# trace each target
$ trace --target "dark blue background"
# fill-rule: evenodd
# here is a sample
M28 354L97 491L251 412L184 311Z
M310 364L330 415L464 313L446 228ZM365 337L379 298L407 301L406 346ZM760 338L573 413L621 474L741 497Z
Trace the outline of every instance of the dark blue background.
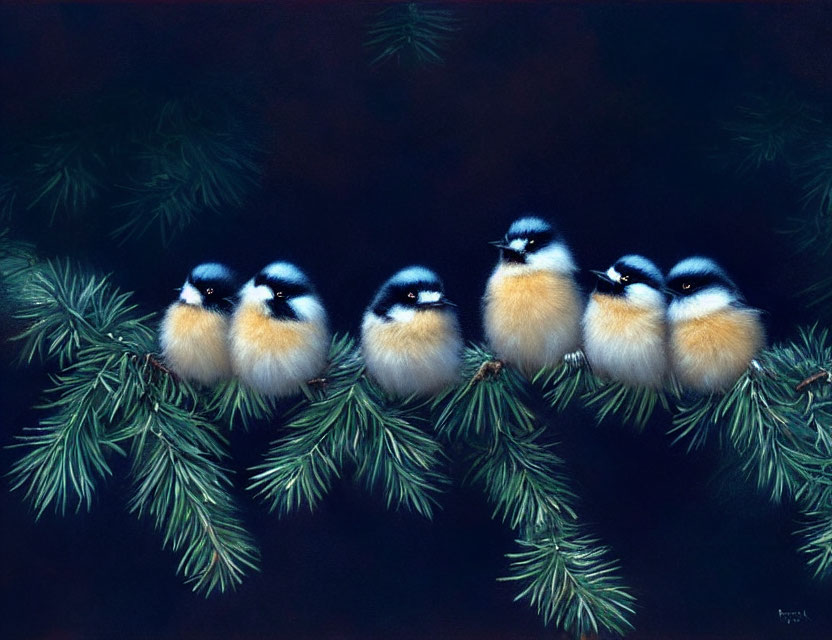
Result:
M297 261L312 275L329 309L335 330L353 331L372 292L394 269L421 261L440 271L470 339L479 338L478 300L496 255L485 242L499 237L516 214L533 209L557 220L583 268L604 268L625 252L643 252L665 268L692 252L710 254L726 266L753 305L766 309L772 339L784 339L815 316L794 293L812 281L812 267L777 230L800 209L799 192L781 168L740 177L717 159L727 140L718 123L746 93L785 88L825 104L832 84L832 12L822 5L598 5L458 5L462 29L448 47L446 66L429 69L370 67L363 43L373 5L0 6L0 130L33 133L57 110L81 115L98 97L125 87L174 90L203 78L228 78L250 99L267 161L263 186L241 213L201 219L165 249L154 233L119 248L107 238L112 212L44 228L42 218L17 216L14 228L50 255L74 255L109 273L148 310L162 309L193 263L221 258L248 275L275 258ZM240 492L244 515L263 551L262 573L249 577L237 593L205 599L191 593L175 575L176 557L163 549L151 525L126 513L127 465L116 461L116 476L99 491L93 512L35 520L20 495L1 492L0 638L557 638L524 603L513 603L514 587L494 580L505 573L513 535L495 521L477 488L452 488L433 523L384 509L382 500L343 480L315 513L278 520ZM622 560L622 571L638 598L635 638L830 638L832 586L812 580L798 549L796 510L771 505L735 472L715 447L688 456L665 435L669 417L660 414L641 436L613 421L596 428L587 413L577 410L553 418L552 430L583 498L582 514ZM3 446L37 419L30 410L46 380L46 372L9 367L2 372ZM250 433L233 432L232 447L242 486L245 468L257 462L277 428L264 424ZM807 610L811 620L789 628L777 621L777 610ZM4 448L0 468L8 470L18 452ZM11 362L15 347L3 344L2 356Z

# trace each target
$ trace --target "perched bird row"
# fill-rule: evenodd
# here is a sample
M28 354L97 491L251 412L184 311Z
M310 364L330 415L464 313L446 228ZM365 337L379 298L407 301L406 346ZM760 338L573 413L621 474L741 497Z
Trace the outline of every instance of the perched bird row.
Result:
M575 278L577 268L568 247L549 222L529 215L516 220L499 243L500 259L487 284L482 308L486 340L497 356L527 375L560 363L565 355L582 349L596 375L635 386L661 387L672 374L683 387L702 393L722 391L734 384L763 345L764 333L758 311L746 306L736 286L714 261L696 256L679 262L665 277L651 261L639 255L625 255L605 271L594 271L599 281L586 306ZM288 262L271 263L239 289L235 274L221 263L204 263L191 270L178 299L166 310L159 339L166 363L181 378L207 385L235 376L260 393L277 397L292 395L324 370L330 337L325 309L305 273ZM457 381L461 364L462 340L456 314L437 274L423 266L403 268L383 284L364 313L361 330L361 352L369 375L391 395L431 394Z

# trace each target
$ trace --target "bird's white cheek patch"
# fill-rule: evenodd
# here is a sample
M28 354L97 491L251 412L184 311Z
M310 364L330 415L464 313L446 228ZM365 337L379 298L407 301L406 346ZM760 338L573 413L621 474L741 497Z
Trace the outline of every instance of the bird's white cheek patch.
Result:
M418 304L428 304L438 302L441 298L442 293L435 291L420 291L418 295Z
M526 246L526 240L522 239L514 239L508 245L510 249L517 252L521 252L525 250Z
M397 304L391 307L387 314L390 319L399 322L410 322L414 317L416 312L414 309Z
M180 293L179 300L186 304L201 306L203 301L203 298L200 292L190 283L186 282Z
M274 295L271 289L264 285L254 286L252 281L245 286L241 296L245 301L252 302L266 302L273 299Z

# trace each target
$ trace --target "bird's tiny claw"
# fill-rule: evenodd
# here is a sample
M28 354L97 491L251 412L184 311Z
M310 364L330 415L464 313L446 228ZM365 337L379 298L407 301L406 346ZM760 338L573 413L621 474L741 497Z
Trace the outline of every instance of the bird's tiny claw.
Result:
M584 351L580 349L573 352L568 353L563 356L563 361L565 365L572 369L579 369L587 366L587 359Z

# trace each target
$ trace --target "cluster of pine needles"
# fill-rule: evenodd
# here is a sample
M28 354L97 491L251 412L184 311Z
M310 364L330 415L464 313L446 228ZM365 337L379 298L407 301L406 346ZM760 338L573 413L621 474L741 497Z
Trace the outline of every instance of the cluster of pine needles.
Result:
M25 428L14 445L21 453L11 470L12 486L24 493L38 517L48 510L90 509L102 481L113 473L115 458L128 457L132 484L128 507L140 517L149 517L180 560L178 571L195 590L208 594L233 588L260 565L259 551L236 506L226 435L233 425L281 421L280 435L249 475L248 490L281 518L301 508L316 509L334 484L347 474L384 498L389 508L403 508L430 519L444 491L455 479L481 487L496 517L516 532L518 549L510 554L507 581L518 584L518 599L525 599L548 621L576 635L604 632L623 635L631 626L635 602L610 551L579 518L580 505L562 459L554 453L551 437L556 425L548 424L539 406L550 406L553 416L576 401L602 419L614 416L643 429L656 407L676 407L671 433L693 450L712 438L739 455L749 476L776 501L795 500L805 515L803 551L817 574L832 568L832 374L832 345L826 331L803 330L795 342L768 349L725 396L695 397L633 388L597 379L580 359L571 359L529 381L477 344L466 347L460 384L429 400L391 400L368 378L354 340L346 335L333 338L328 367L290 408L277 405L232 381L210 390L194 388L173 376L156 354L155 318L141 313L129 294L119 291L109 279L70 261L40 260L32 248L1 233L0 242L0 295L21 328L16 338L23 364L46 363L53 375L38 409L42 416L38 425ZM463 457L468 474L459 480L447 476L449 452Z
M49 226L60 220L104 220L112 237L120 242L141 236L156 227L164 244L206 213L225 214L240 209L259 182L261 174L261 152L254 136L246 106L209 90L176 96L110 95L88 113L78 118L62 117L44 121L38 131L8 133L0 147L0 216L7 217L39 215Z

